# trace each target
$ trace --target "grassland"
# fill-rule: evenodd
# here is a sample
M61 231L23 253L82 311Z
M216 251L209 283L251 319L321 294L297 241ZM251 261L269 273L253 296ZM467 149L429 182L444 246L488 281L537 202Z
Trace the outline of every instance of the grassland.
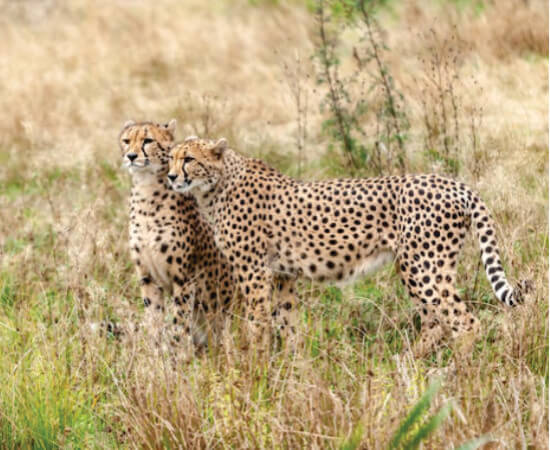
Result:
M255 364L251 356L233 349L239 340L239 317L226 344L173 371L169 362L139 337L121 342L92 333L89 325L102 320L139 320L142 313L137 282L126 246L128 178L121 170L116 138L126 119L178 120L180 138L192 133L226 138L240 151L266 159L285 172L313 180L344 172L333 143L321 129L328 115L318 107L325 88L315 83L315 68L310 59L318 36L313 13L301 2L121 1L2 1L0 81L0 448L340 448L386 448L403 418L434 379L442 379L442 387L432 402L431 413L450 403L451 415L423 442L424 448L453 448L483 434L493 439L485 448L548 448L548 11L545 2L395 1L378 13L387 46L385 62L406 100L410 126L407 136L408 169L413 172L442 170L437 160L427 157L423 124L425 65L435 44L431 28L443 40L458 35L462 42L459 59L460 81L454 85L461 100L459 118L464 135L458 156L459 176L477 189L493 211L509 279L533 279L535 290L524 306L509 311L498 305L482 272L478 275L478 249L470 238L459 268L459 285L481 320L484 332L470 356L459 356L453 347L416 361L406 349L416 334L417 321L413 306L391 267L346 289L302 284L301 347L291 356L274 353L268 364ZM298 115L292 90L297 79L308 97L303 145L299 145ZM349 31L339 45L343 74L351 73L357 35ZM475 150L467 130L477 107L483 109ZM375 123L376 101L364 118L365 127Z

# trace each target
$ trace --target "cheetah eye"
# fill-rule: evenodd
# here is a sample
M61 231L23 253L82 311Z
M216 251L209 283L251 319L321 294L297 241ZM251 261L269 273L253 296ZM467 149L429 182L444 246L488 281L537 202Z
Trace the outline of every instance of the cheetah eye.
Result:
M126 145L128 145L130 142L130 140L128 139L122 139L122 142Z
M188 156L187 155L184 159L184 163L189 163L193 161L194 161L195 158Z
M143 144L149 144L153 142L153 139L147 138L146 138L143 140Z

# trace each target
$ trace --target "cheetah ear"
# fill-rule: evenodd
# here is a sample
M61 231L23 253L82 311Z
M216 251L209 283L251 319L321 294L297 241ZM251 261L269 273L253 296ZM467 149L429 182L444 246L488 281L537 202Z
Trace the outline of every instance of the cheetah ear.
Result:
M125 128L129 127L133 125L135 125L135 121L131 120L129 120L124 123L123 128Z
M220 138L210 149L214 155L218 158L221 158L224 152L227 148L227 140L224 138Z
M163 126L173 135L175 134L177 122L176 119L171 119L168 123Z

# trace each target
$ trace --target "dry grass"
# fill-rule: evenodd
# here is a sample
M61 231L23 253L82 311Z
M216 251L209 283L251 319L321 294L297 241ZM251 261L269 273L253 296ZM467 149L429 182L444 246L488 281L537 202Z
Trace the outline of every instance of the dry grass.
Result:
M412 170L431 170L423 157L421 99L417 88L431 44L422 33L433 27L442 39L456 32L464 43L460 64L463 119L480 103L484 111L478 156L466 140L461 148L462 177L478 189L494 213L509 278L534 280L536 290L527 304L510 312L498 306L482 273L475 293L471 293L477 266L477 249L471 241L465 251L459 280L481 318L484 334L470 357L462 358L449 348L425 360L412 360L404 350L415 334L414 310L391 268L342 292L317 286L303 285L302 345L293 356L274 354L268 364L255 364L248 354L231 350L230 342L239 339L237 318L228 344L174 371L165 356L157 355L138 337L122 344L89 333L89 324L105 318L121 321L140 317L137 283L128 256L126 198L130 182L120 168L116 137L125 119L179 119L180 136L195 132L226 136L239 150L264 157L289 173L296 172L296 111L283 66L299 59L306 75L315 33L311 13L298 2L273 6L271 2L129 1L62 1L1 2L0 39L2 43L0 119L0 441L3 448L166 448L338 448L360 424L363 430L360 448L383 448L432 378L444 377L433 409L451 400L452 416L425 442L425 448L451 448L486 432L495 438L491 448L548 448L548 11L543 1L486 3L481 11L467 1L459 8L421 1L395 2L379 16L392 50L387 63L409 102L411 125L408 147ZM309 91L307 131L300 168L307 178L321 178L332 170L318 162L328 143L320 131L319 92L312 76L303 78L303 88ZM354 36L342 42L343 71L353 66L346 58Z

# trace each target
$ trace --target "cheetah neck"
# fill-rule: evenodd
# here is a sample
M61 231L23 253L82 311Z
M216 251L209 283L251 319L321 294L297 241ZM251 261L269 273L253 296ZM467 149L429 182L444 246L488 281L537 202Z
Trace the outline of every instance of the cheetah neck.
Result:
M199 210L209 223L213 223L215 215L215 208L217 200L223 189L223 182L219 180L216 184L210 185L207 189L201 188L197 188L192 191L192 195L196 200Z
M146 186L154 187L158 187L159 184L164 185L165 173L140 172L131 172L133 186L138 187L148 187Z
M132 177L133 184L132 191L146 197L151 196L155 193L155 197L160 193L168 193L172 190L167 186L167 184L162 176L150 174L149 176Z
M134 184L131 190L129 205L130 207L130 229L135 229L135 233L145 239L147 239L147 233L157 230L160 226L159 218L163 218L163 226L166 227L172 223L168 218L172 216L182 200L184 196L170 189L163 179L159 177L153 181L151 180L147 183ZM145 232L145 236L140 234Z
M201 214L213 225L218 206L222 207L227 196L231 195L226 188L235 184L244 165L243 160L247 159L230 149L224 153L223 169L216 182L206 186L195 188L192 193L196 200Z

